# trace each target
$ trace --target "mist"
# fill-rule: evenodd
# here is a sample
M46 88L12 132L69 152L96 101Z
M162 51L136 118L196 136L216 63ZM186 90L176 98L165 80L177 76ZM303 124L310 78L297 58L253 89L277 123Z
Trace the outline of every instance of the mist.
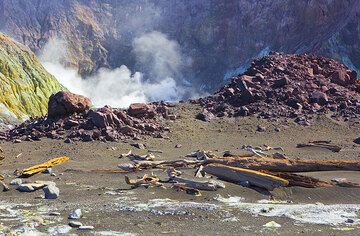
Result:
M190 59L181 53L181 48L177 42L168 38L165 34L155 31L140 35L133 40L132 46L136 61L137 68L141 68L141 71L131 71L126 65L122 65L114 69L102 68L97 71L94 75L84 78L80 76L75 68L65 67L63 62L68 54L66 41L59 38L52 38L43 49L39 55L40 59L47 70L56 77L59 82L72 92L86 96L90 98L96 107L107 105L114 107L128 107L131 103L140 102L165 101L173 102L184 99L189 98L189 94L196 97L196 93L184 85L186 81L183 77L182 72L188 64Z

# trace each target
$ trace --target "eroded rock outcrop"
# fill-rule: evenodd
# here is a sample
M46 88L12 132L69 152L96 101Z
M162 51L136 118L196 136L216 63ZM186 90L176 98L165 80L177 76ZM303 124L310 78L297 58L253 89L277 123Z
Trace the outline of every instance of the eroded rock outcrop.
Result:
M48 97L52 94L65 89L54 77L45 70L36 57L28 48L16 42L12 39L4 34L0 33L0 122L11 123L21 120L27 117L44 116L47 112Z

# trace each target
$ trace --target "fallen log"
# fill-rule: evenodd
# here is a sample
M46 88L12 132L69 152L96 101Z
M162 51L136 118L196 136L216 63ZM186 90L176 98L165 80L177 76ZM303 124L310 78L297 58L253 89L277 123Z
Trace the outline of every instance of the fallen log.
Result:
M318 141L319 142L312 142L305 144L302 143L298 144L297 143L297 148L312 147L324 148L330 150L334 152L340 152L341 148L340 146L334 145L333 145L326 143Z
M360 161L344 160L312 160L290 159L279 159L264 157L255 157L221 157L209 159L204 161L203 165L214 163L243 168L254 170L263 170L277 172L300 172L323 171L334 171L338 170L359 171L360 169Z
M54 166L65 162L69 160L70 160L70 158L65 156L62 157L54 158L44 163L30 167L21 171L16 171L16 175L17 174L19 178L27 178L35 174L45 171L45 170Z
M203 171L207 173L215 176L221 179L232 182L237 183L248 181L251 185L259 187L264 188L270 191L277 187L287 186L290 182L285 179L279 178L279 177L267 174L262 172L241 168L223 165L221 164L209 164L203 167Z
M261 172L265 173L279 177L285 179L289 181L289 185L287 186L297 186L309 188L324 187L334 186L334 184L330 182L322 181L316 178L301 175L292 173L284 172L275 172L263 171Z

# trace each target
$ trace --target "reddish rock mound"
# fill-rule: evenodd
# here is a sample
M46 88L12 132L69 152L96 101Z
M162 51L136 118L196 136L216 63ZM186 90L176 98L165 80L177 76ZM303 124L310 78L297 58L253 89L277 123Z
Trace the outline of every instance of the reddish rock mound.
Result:
M207 120L213 116L222 117L229 117L244 116L256 114L261 118L267 119L284 117L289 118L294 118L297 123L305 125L309 124L308 120L315 114L327 113L331 114L333 118L348 120L353 118L358 119L360 112L360 84L355 71L351 71L344 65L333 60L319 56L311 55L285 55L278 53L273 53L268 56L253 61L250 68L243 74L232 79L231 82L212 95L195 101L204 107L204 111L197 116L198 119Z
M149 135L157 137L163 137L164 133L170 131L161 125L161 119L176 119L175 115L170 113L168 109L169 105L164 103L159 103L145 104L139 103L130 105L130 109L114 109L108 106L98 109L90 109L91 103L88 98L75 94L64 92L51 96L49 103L49 116L26 121L9 132L8 137L11 140L16 139L29 140L39 140L43 137L55 139L66 139L66 143L72 140L93 141L91 140L112 141L116 141L131 137L132 138L140 138L141 135Z

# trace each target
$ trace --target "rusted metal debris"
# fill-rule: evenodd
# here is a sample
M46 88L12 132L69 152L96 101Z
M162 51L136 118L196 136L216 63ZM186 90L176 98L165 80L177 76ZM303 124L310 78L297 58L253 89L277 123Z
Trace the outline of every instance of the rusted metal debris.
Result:
M297 144L297 148L312 147L324 148L330 150L334 152L340 152L340 151L342 148L340 146L331 144L330 145L331 141L310 141L310 142L305 144L303 143Z
M69 160L70 160L70 158L65 156L60 157L54 158L44 163L27 168L21 171L14 171L16 172L15 174L19 176L17 177L23 178L27 178L35 174L45 171L45 170L54 166L65 162Z
M288 185L289 181L285 179L275 176L258 171L247 169L229 166L221 164L209 164L203 167L203 171L207 173L215 176L221 179L232 182L237 183L248 181L251 185L263 188L271 191L272 190L277 187L283 187Z

